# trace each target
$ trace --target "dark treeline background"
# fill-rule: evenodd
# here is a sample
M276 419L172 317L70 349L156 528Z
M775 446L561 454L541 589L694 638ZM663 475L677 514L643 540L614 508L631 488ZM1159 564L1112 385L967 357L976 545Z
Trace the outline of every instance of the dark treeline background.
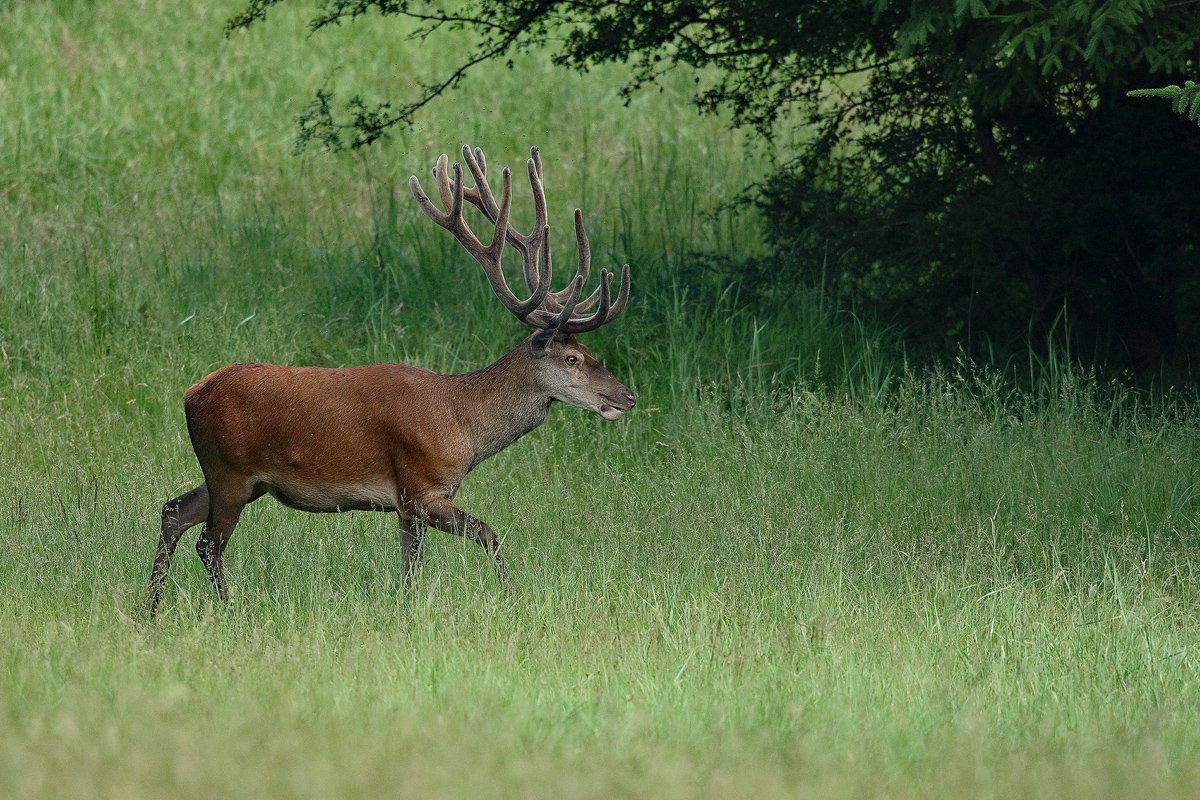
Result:
M1067 354L1097 368L1175 382L1194 380L1200 348L1200 285L1195 243L1200 212L1200 128L1159 101L1128 98L1128 90L1182 82L1195 74L1200 46L1200 3L1159 0L1069 0L1040 4L1000 0L862 0L853 3L762 0L672 0L651 4L469 0L446 12L402 1L329 0L310 23L314 31L373 11L417 17L422 39L448 23L474 28L480 47L460 60L466 68L530 47L551 46L558 64L581 69L604 62L629 61L635 69L625 92L634 93L682 64L696 71L696 104L756 133L776 153L774 173L743 195L764 214L770 255L743 259L695 254L693 264L738 285L742 302L763 307L786 302L798 291L818 291L829 301L896 331L907 356L920 360L958 355L997 365L1019 363L1028 355ZM426 102L455 84L453 71L402 106L336 100L323 90L304 115L299 143L316 140L333 149L366 145L419 115ZM231 32L262 19L278 0L255 0L228 24Z

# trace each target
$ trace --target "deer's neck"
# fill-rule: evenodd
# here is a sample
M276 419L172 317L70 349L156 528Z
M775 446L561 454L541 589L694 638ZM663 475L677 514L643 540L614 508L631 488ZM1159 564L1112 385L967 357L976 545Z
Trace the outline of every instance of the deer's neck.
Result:
M471 468L505 448L540 425L546 419L552 397L532 379L526 346L522 345L489 366L476 372L457 376L460 392L458 407L459 420L471 440L474 453Z

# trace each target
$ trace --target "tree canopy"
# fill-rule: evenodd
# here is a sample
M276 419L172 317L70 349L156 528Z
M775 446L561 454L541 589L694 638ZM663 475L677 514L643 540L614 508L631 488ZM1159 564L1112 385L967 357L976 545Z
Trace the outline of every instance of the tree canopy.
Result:
M473 30L480 45L454 72L429 82L403 104L369 106L356 96L338 111L322 91L302 119L301 141L316 138L331 147L363 146L402 124L479 62L504 58L520 48L551 47L556 63L580 69L608 61L631 63L630 93L680 65L705 69L716 78L698 89L695 100L703 109L728 111L734 124L795 145L796 154L758 188L757 200L768 220L774 263L741 265L742 278L781 274L801 278L901 326L918 345L998 354L1067 337L1098 359L1142 369L1191 362L1200 338L1200 284L1195 246L1200 207L1200 131L1185 118L1155 111L1126 93L1195 75L1200 47L1200 0L905 0L817 0L658 0L654 2L598 2L594 0L466 0L449 8L403 0L323 0L310 24L313 32L372 12L416 18L419 38L451 25ZM254 0L228 24L231 31L261 20L279 0ZM777 289L758 277L763 292Z

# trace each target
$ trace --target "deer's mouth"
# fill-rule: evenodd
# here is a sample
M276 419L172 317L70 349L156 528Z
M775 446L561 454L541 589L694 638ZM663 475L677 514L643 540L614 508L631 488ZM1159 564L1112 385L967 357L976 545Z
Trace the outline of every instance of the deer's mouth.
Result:
M602 402L598 411L603 418L607 420L616 420L622 418L624 415L624 410L616 408L606 402Z
M623 396L614 397L601 395L601 401L597 411L607 420L616 420L622 418L626 410L630 409L635 405L636 401L632 393L625 391Z

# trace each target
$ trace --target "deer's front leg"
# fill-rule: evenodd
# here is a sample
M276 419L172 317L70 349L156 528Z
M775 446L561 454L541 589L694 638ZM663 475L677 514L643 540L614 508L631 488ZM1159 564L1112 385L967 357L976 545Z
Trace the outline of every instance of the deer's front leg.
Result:
M488 551L494 562L499 578L509 592L514 590L506 567L499 550L499 539L495 532L483 521L463 511L444 498L437 498L422 504L420 511L425 522L439 530L468 538L478 542Z

